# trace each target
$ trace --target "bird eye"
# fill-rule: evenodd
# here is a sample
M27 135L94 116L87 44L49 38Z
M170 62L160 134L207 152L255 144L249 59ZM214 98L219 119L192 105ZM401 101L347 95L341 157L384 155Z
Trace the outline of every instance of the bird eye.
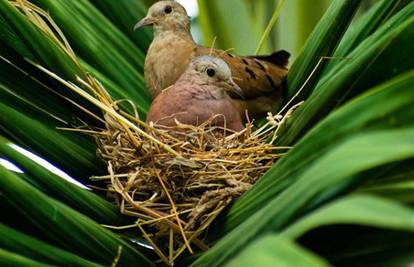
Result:
M166 14L170 14L173 10L172 6L168 5L167 5L164 10L164 11Z
M209 77L213 77L216 73L216 71L214 69L210 68L209 67L206 71L206 72Z

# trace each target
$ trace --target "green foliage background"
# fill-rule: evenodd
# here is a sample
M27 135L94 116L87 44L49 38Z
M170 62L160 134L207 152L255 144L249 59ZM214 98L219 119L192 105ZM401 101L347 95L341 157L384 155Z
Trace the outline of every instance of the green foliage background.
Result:
M315 1L297 0L287 2L277 25L266 42L263 53L282 47L295 53L288 79L290 97L298 94L296 100L306 100L288 121L277 140L278 145L293 146L289 153L264 175L252 189L235 202L209 230L207 237L212 246L208 252L185 257L176 264L183 266L406 266L414 261L411 251L414 247L414 193L414 125L414 2L410 0L391 0L373 1L351 0ZM116 207L94 192L82 189L62 179L21 153L16 145L39 155L82 182L87 183L90 176L105 173L105 167L96 157L94 141L86 136L58 129L88 124L93 125L100 123L80 111L74 102L96 111L92 106L32 66L28 60L41 64L66 79L76 83L75 76L83 73L52 39L29 22L23 10L17 7L22 0L0 0L0 157L16 164L25 173L15 173L0 166L0 266L110 266L119 255L117 266L154 266L154 253L139 244L136 232L109 231L101 225L124 225L134 222L119 214ZM151 40L151 31L131 32L135 22L144 16L150 1L126 0L30 0L47 11L60 27L77 55L81 66L96 76L115 98L133 100L143 117L151 103L143 81L143 64L146 50ZM217 45L225 49L233 47L241 54L253 54L277 3L269 1L216 0L199 0L201 28L206 45L217 36Z

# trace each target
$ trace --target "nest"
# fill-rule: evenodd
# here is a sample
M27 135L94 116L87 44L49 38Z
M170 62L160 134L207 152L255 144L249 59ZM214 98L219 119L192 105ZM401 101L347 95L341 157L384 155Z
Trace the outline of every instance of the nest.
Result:
M300 103L294 106L282 116L269 114L267 121L262 127L255 129L252 123L247 123L244 130L237 133L211 125L214 118L197 127L178 123L175 128L154 127L143 122L139 117L136 108L132 105L135 112L129 113L118 107L119 102L132 103L129 101L114 101L100 83L88 73L84 71L84 78L77 77L77 81L83 88L64 80L54 73L37 64L31 63L101 109L104 115L100 116L91 112L84 107L76 106L105 125L104 129L97 130L86 125L86 129L63 129L93 135L98 146L97 153L107 163L109 175L91 178L106 183L106 190L108 194L120 208L121 213L138 219L134 225L120 228L137 227L163 262L171 267L177 258L185 251L193 253L193 246L205 251L209 248L203 241L201 236L213 221L230 202L244 193L281 157L285 154L289 147L275 147L273 144L278 135L278 131L293 111Z
M93 135L98 146L97 153L107 163L109 175L91 178L96 181L105 182L107 194L120 208L121 213L137 218L135 225L122 227L122 229L134 227L138 228L160 258L167 265L172 266L177 258L185 251L193 253L193 246L205 251L209 248L203 241L201 236L213 221L230 202L244 193L281 157L285 154L289 147L277 147L273 144L286 120L300 103L294 106L282 116L269 114L266 123L255 131L252 123L248 123L242 132L232 132L227 129L215 127L211 123L214 118L197 127L178 123L175 128L154 127L143 122L136 111L134 116L117 107L120 101L113 101L100 83L86 72L85 80L77 76L77 80L85 89L62 79L55 74L36 64L34 65L92 103L103 111L104 116L100 117L83 108L81 109L104 123L105 128L100 130L92 129L65 129Z
M185 251L193 253L193 246L205 251L209 248L203 241L201 236L213 221L230 202L244 193L281 157L285 154L289 147L277 147L272 145L285 121L300 103L294 106L284 116L268 114L267 123L255 131L252 123L248 123L242 132L232 132L227 129L215 127L211 123L214 118L197 127L178 123L175 128L155 127L143 122L135 111L135 117L117 107L120 101L113 101L109 95L97 80L85 73L86 81L77 76L77 80L85 89L62 79L55 74L35 64L39 68L100 108L104 114L102 118L83 108L81 109L105 124L105 128L100 130L92 129L65 129L93 135L98 146L97 153L107 163L109 175L91 178L96 181L105 182L107 194L120 208L121 213L137 218L136 223L121 229L134 227L138 228L160 258L167 265L172 266L177 258Z
M214 127L210 123L214 118L197 127L178 123L175 128L147 126L137 117L127 116L129 120L144 129L138 132L122 126L123 120L106 114L106 128L95 135L100 157L107 162L109 175L92 179L106 181L108 194L120 205L121 213L138 218L136 225L163 261L169 265L185 250L192 252L193 244L201 250L208 249L199 237L227 205L248 190L286 151L287 147L276 147L271 144L276 137L278 126L283 122L283 117L269 115L267 124L254 132L252 124L248 123L246 128L241 132L235 133L223 128Z

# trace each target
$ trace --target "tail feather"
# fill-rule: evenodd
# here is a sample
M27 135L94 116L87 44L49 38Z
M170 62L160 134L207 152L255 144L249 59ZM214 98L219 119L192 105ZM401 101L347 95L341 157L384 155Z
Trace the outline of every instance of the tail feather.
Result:
M254 58L268 62L279 66L282 67L286 68L288 64L289 63L290 53L284 50L280 50L275 52L270 55L257 56L253 56Z

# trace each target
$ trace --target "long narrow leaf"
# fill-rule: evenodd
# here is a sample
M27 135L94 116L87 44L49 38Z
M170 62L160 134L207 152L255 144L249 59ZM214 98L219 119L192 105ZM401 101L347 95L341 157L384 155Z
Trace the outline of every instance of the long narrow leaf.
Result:
M282 237L295 239L315 228L325 226L332 224L354 224L400 230L414 231L414 211L409 208L387 200L365 195L358 195L341 199L317 210L301 220L290 226L281 233Z
M34 183L40 186L40 190L47 192L51 196L63 202L67 205L84 214L102 223L115 225L119 224L126 223L126 219L122 217L115 206L91 192L72 183L67 181L46 169L27 157L18 152L13 144L0 136L0 156L14 163L27 174L25 176L32 178L29 182Z
M399 161L409 158L414 158L414 128L398 130L378 131L349 138L344 142L332 149L324 156L315 162L309 169L302 173L298 181L279 195L275 197L226 236L195 262L193 266L220 266L232 257L258 235L270 231L277 231L284 227L299 211L304 209L310 200L337 184L354 184L354 175L387 163Z
M133 28L137 21L144 17L147 12L147 7L142 1L130 0L115 1L109 0L88 0L97 8L119 29L123 32L125 36L129 37L141 51L145 52L149 45L152 37L149 30L142 30L138 32L134 32Z
M20 255L1 249L0 250L0 265L4 267L17 267L15 266L24 267L47 267L52 265L47 265L30 259Z
M336 104L341 103L348 97L355 95L395 76L406 71L413 69L414 65L414 61L407 61L406 58L414 55L414 47L410 45L414 34L414 2L403 10L384 25L377 32L367 39L352 52L349 56L350 60L344 60L340 63L321 79L312 94L290 119L286 127L286 131L281 132L281 137L278 141L278 144L291 145L298 141L303 135L308 130L334 108ZM394 53L394 51L399 51L399 53Z
M362 132L372 129L387 129L411 124L414 119L414 111L411 107L414 96L414 72L410 72L367 93L332 114L317 126L292 149L287 156L283 158L254 185L242 198L235 202L226 217L222 219L220 226L212 229L220 233L211 235L217 236L233 229L250 216L257 210L297 180L299 176L319 158L323 156L331 146L341 141L355 133Z
M0 36L1 39L23 55L28 56L24 51L29 51L36 58L29 58L35 60L41 64L47 66L52 70L58 73L62 76L73 81L75 75L81 75L81 73L73 61L71 61L61 48L54 44L53 41L31 23L7 0L0 0L0 16L7 24L7 28L14 32L10 35Z
M54 265L72 267L99 267L100 265L94 263L81 258L76 255L67 252L26 235L2 224L0 224L0 246L4 249L15 252L30 258L31 259Z
M370 11L365 14L355 22L345 34L340 43L334 54L335 58L345 57L355 48L362 42L379 28L390 16L397 7L401 4L402 0L384 0L378 2ZM332 65L338 62L337 60L331 61Z
M69 1L39 0L33 1L50 13L63 30L70 43L79 56L115 82L128 93L129 99L148 109L150 99L149 95L144 86L143 72L144 53L137 47L123 34L113 25L92 5L87 0Z
M309 38L305 46L290 69L288 76L289 98L293 96L304 84L314 70L321 57L326 57L331 56L349 25L360 3L360 0L335 0L322 18ZM302 90L307 94L308 88L312 88L315 82L318 78L318 74L323 70L320 66L312 75L311 80L306 83L306 87Z
M38 229L44 235L53 240L63 248L79 255L86 259L94 261L100 264L108 265L112 264L115 259L119 257L118 266L130 266L134 264L139 264L143 266L153 266L151 262L147 259L139 252L107 230L102 227L92 220L61 203L48 197L20 178L0 166L0 187L1 193L12 206Z
M140 72L142 69L144 57L138 48L112 25L93 7L85 0L81 3L76 2L54 1L49 2L45 1L45 8L49 10L57 10L52 14L62 15L57 17L65 28L69 37L69 42L72 46L79 44L80 48L76 50L80 56L84 56L88 63L98 69L98 74L105 73L105 79L112 81L106 85L116 84L116 86L106 88L117 98L123 98L127 97L135 102L144 116L149 106L149 96L145 89L143 78ZM82 76L83 74L68 56L56 43L37 28L19 11L6 0L0 0L0 21L7 30L8 34L0 36L0 40L6 45L13 48L22 55L48 68L68 80L76 82L75 75ZM103 24L89 25L98 18ZM108 44L109 40L114 42L115 50ZM67 24L66 18L70 20L72 24ZM100 28L93 31L94 26ZM70 28L69 25L78 25ZM81 26L81 22L87 24ZM3 56L8 58L8 54ZM118 89L122 87L122 92ZM100 50L98 54L96 49Z
M287 239L284 239L279 236L269 234L255 241L244 250L234 259L224 266L233 267L249 267L253 266L268 267L276 266L281 267L306 266L307 267L325 267L329 266L324 260L297 245L293 242Z
M50 161L76 177L86 178L93 174L98 174L103 172L103 164L97 160L95 149L92 142L81 135L57 130L54 126L40 120L40 114L34 112L29 109L19 111L5 104L0 102L0 130L7 134L13 140L17 140L22 145L26 147L30 147L31 151L43 156ZM26 114L36 115L37 119L31 118ZM67 138L64 136L71 136L71 138Z

